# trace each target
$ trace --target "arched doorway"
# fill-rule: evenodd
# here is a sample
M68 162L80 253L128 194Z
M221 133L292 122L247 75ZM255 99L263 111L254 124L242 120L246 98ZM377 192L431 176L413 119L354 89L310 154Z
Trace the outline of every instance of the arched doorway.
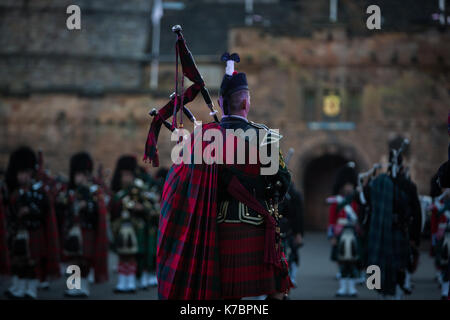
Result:
M334 182L336 177L337 171L349 161L353 160L338 154L329 154L327 153L310 160L304 168L303 179L304 205L304 218L305 228L308 230L326 230L328 222L328 206L326 203L326 198L331 195Z

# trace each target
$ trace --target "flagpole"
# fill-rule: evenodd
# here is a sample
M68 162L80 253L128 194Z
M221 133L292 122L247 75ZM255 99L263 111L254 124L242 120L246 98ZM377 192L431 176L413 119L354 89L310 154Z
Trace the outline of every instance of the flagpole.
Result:
M154 4L152 12L152 24L153 28L152 33L152 56L150 82L150 89L157 89L158 85L159 62L160 44L160 22L162 14L162 5L161 0L154 0Z

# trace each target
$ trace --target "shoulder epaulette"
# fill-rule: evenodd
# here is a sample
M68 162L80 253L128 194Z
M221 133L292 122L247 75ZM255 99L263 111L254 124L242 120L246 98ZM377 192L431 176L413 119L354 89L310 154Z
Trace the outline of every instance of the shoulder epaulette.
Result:
M252 125L252 126L257 128L260 129L270 130L266 125L258 123L252 122L254 121L249 121L249 124Z

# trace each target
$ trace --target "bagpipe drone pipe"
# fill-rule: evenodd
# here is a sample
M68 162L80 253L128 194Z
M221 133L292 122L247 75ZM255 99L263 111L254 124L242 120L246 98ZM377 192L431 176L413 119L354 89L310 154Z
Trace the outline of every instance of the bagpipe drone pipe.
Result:
M174 25L171 30L177 35L175 47L176 55L175 92L171 95L168 103L159 110L152 109L149 113L153 118L149 131L145 147L145 152L143 160L151 163L155 167L159 167L159 161L157 143L160 129L162 124L172 132L183 127L183 114L185 114L190 121L195 122L195 118L190 110L186 106L189 102L193 101L199 92L200 92L215 122L219 122L216 111L212 102L210 95L203 79L199 72L192 55L186 44L183 34L181 33L182 29L180 25ZM178 60L180 60L182 69L181 84L181 95L178 91ZM184 76L194 83L184 91ZM177 126L177 113L180 112L180 122ZM166 120L172 116L172 124Z

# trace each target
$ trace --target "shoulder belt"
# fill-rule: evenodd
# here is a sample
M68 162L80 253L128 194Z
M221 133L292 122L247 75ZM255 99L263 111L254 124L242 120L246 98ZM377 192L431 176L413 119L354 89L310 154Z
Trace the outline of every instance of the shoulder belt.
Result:
M266 134L261 143L261 146L268 144L274 143L282 139L283 137L281 134L274 131L265 125L263 124L256 123L252 121L249 121L249 124L254 127L258 129L264 129L266 132ZM270 133L270 135L267 134Z

